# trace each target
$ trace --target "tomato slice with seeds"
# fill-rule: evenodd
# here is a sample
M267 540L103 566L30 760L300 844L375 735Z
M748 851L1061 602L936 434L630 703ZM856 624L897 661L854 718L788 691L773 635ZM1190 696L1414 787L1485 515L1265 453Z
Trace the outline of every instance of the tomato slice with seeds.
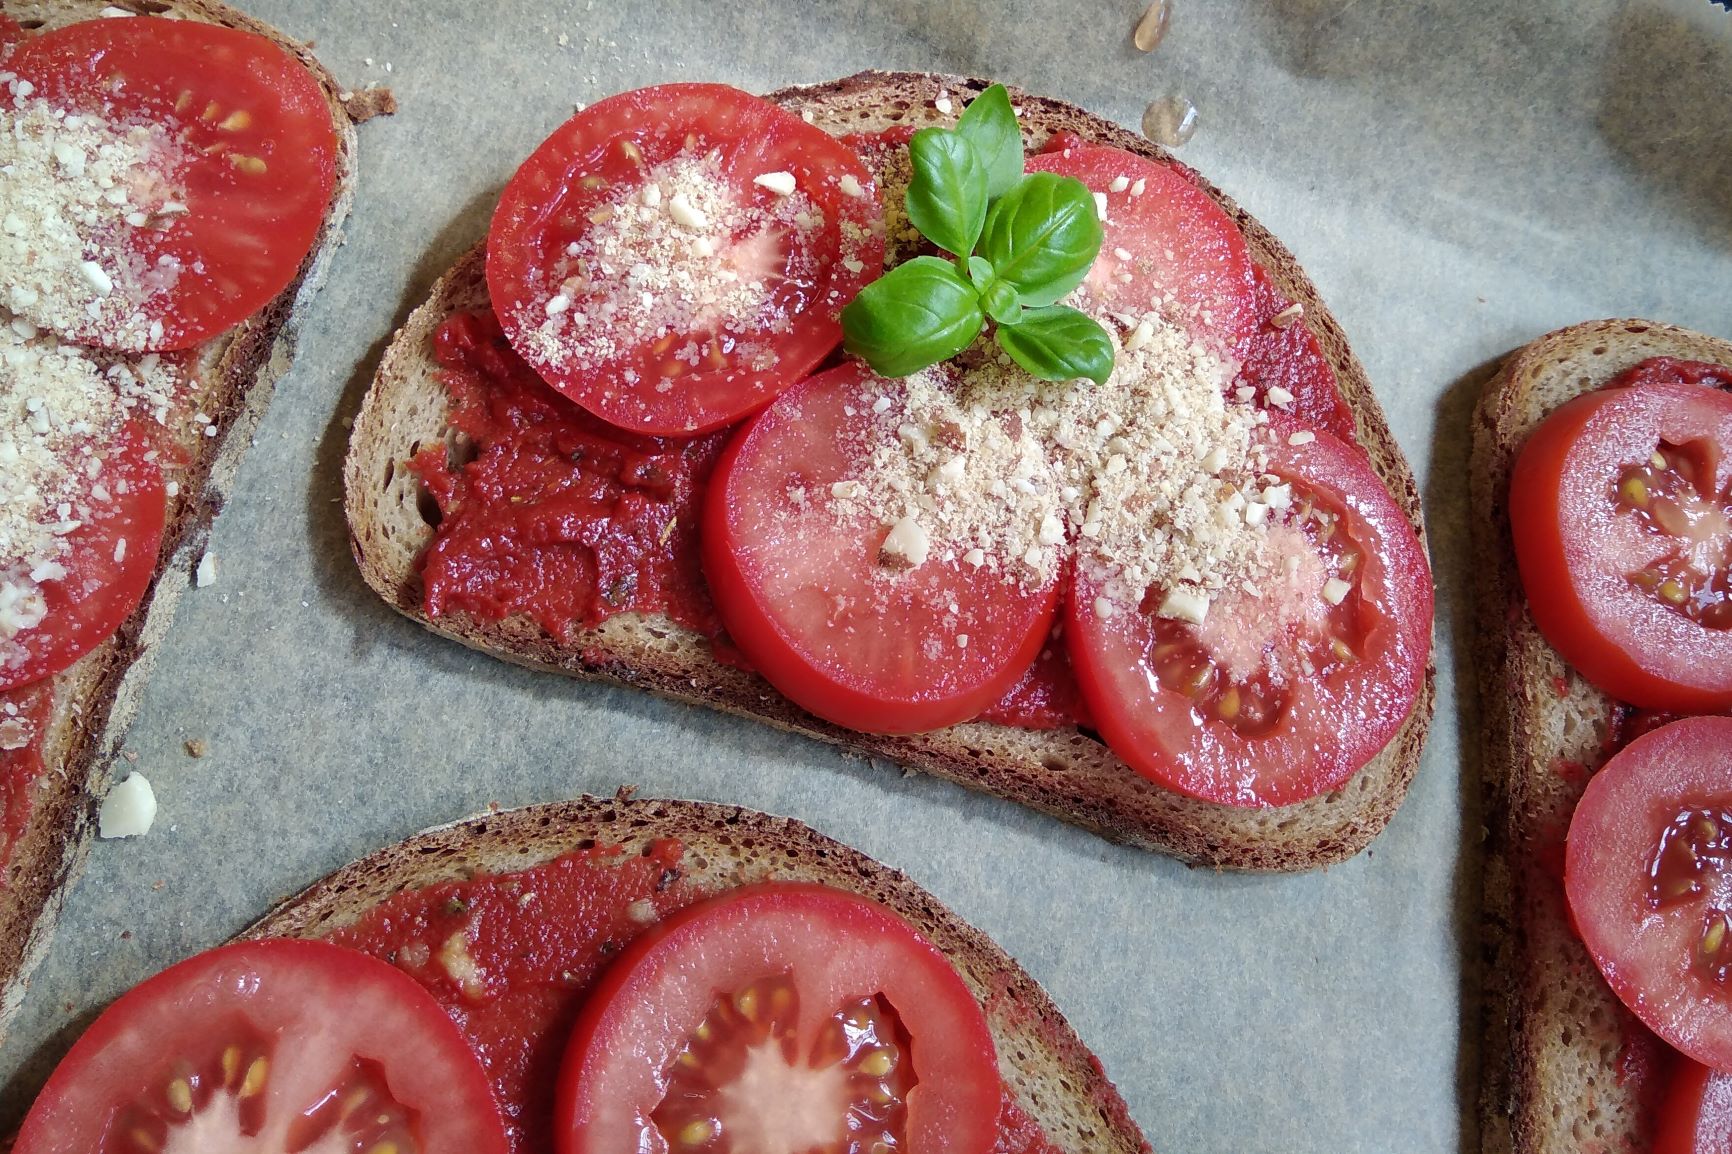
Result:
M1429 654L1433 596L1426 556L1411 526L1358 449L1283 417L1268 425L1268 466L1291 493L1285 511L1268 513L1268 576L1258 579L1256 595L1237 587L1218 595L1199 625L1159 615L1166 591L1150 588L1137 606L1121 610L1106 597L1101 567L1081 554L1067 610L1065 638L1084 699L1109 746L1139 773L1174 791L1213 802L1242 806L1284 806L1340 786L1386 745L1412 709L1423 684ZM1315 432L1315 440L1294 447L1294 433Z
M880 1154L896 1150L984 1154L994 1147L1002 1090L991 1034L977 1001L943 954L894 913L870 900L817 885L770 883L735 890L676 914L634 941L604 976L579 1019L561 1072L556 1139L558 1154L616 1154L620 1151L702 1151L706 1154Z
M1508 501L1516 554L1530 612L1546 639L1587 679L1615 698L1652 709L1709 713L1732 707L1732 394L1684 379L1644 374L1641 383L1587 393L1558 408L1530 434L1512 469Z
M144 268L171 272L140 283L134 304L144 324L119 333L109 313L62 334L82 343L139 351L189 348L222 333L265 307L293 280L318 236L336 181L339 145L325 91L309 67L263 36L218 25L153 17L83 21L32 37L17 46L6 67L36 85L36 95L58 107L120 124L148 123L168 127L177 145L145 199L135 202L146 223L126 225L113 235L86 238L97 249L121 250Z
M1240 228L1210 196L1176 169L1118 149L1070 140L1028 159L1028 169L1075 177L1106 198L1105 241L1083 288L1099 306L1136 317L1158 310L1240 365L1238 383L1256 388L1259 401L1275 386L1292 395L1291 413L1350 442L1354 436L1353 418L1337 390L1334 372L1311 329L1253 259Z
M0 633L0 691L16 688L59 673L112 636L139 605L153 577L165 523L167 499L149 428L141 419L128 424L110 448L101 478L108 500L93 494L75 503L85 513L76 527L62 537L69 550L59 561L65 576L40 582L40 621L9 638ZM0 558L0 577L17 565L16 559Z
M408 1154L506 1154L504 1127L479 1060L430 994L391 965L341 947L310 941L269 940L219 947L172 967L121 996L86 1030L49 1078L18 1133L14 1154L343 1154L387 1150Z
M971 718L1000 699L1036 659L1055 613L1060 584L1056 576L1036 589L1007 581L997 570L937 556L905 572L884 564L885 526L864 511L840 512L831 503L836 486L858 478L885 437L895 438L895 409L875 412L883 383L862 365L852 362L808 380L785 394L736 435L717 465L706 499L702 537L704 571L726 631L758 671L795 703L824 719L864 732L924 732Z
M1653 1154L1732 1154L1732 1075L1681 1058L1672 1076L1671 1085L1661 1109Z
M1732 750L1732 718L1687 718L1641 736L1617 754L1591 779L1576 809L1568 835L1565 871L1566 893L1579 934L1613 990L1638 1018L1670 1045L1697 1061L1732 1072L1732 778L1727 771L1728 750Z
M513 346L552 386L617 427L660 435L696 434L732 423L793 385L841 342L840 311L883 267L882 223L871 174L848 146L770 102L721 84L668 84L599 100L566 122L521 166L502 194L489 234L487 273L493 301Z

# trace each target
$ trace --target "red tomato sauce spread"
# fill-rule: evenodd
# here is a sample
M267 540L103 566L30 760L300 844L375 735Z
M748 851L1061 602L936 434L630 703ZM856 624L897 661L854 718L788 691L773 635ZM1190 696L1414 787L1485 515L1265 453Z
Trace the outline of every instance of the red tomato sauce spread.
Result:
M435 539L423 557L424 607L431 617L457 610L489 622L525 614L553 636L566 637L575 628L593 628L618 613L661 614L712 639L718 660L745 668L744 660L722 634L703 575L697 542L704 487L729 432L712 433L690 441L645 437L614 428L555 392L511 349L491 312L453 315L435 334L435 357L453 401L452 425L473 446L474 458L455 465L444 442L423 449L411 462L440 509ZM1080 694L1059 644L983 720L1036 729L1084 723Z
M1692 361L1662 356L1647 359L1631 367L1607 383L1606 388L1640 386L1662 383L1699 384L1724 389L1732 389L1732 367L1706 362Z
M552 1148L555 1087L564 1047L583 1001L604 968L634 937L663 917L707 895L682 875L683 845L661 839L634 856L613 847L590 847L519 872L475 877L400 893L376 906L353 925L329 935L329 940L394 964L423 985L456 1022L486 1065L505 1116L513 1154L540 1154ZM1005 1090L995 1154L1054 1154L1055 1147Z
M5 868L10 862L14 847L24 832L33 808L34 786L44 770L42 751L45 734L52 712L52 690L47 682L38 683L0 694L0 890L7 888Z
M422 561L426 612L435 617L456 610L490 622L523 613L557 637L577 627L592 628L619 612L659 613L710 637L720 631L701 573L696 542L702 489L723 443L723 433L685 441L635 435L609 425L553 391L510 347L491 312L459 314L443 324L435 337L435 356L453 401L452 425L473 446L474 459L455 465L444 442L423 449L411 462L441 511L437 537Z

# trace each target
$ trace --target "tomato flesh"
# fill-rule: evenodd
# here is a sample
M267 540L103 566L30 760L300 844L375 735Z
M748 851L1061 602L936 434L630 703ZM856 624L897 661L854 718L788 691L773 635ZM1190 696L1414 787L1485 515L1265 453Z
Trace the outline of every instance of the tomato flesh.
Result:
M1239 364L1238 384L1254 388L1260 401L1276 386L1292 396L1288 411L1349 441L1355 436L1352 416L1337 391L1334 371L1311 330L1252 257L1240 228L1210 196L1175 168L1114 148L1071 142L1029 158L1028 169L1075 177L1106 198L1105 241L1083 289L1098 306L1137 317L1154 310L1184 325L1215 352Z
M1003 697L1038 655L1056 609L1060 582L1054 577L1035 589L1007 580L995 570L936 557L905 573L883 563L887 528L866 513L839 513L830 502L836 486L857 478L884 437L896 438L894 411L874 412L877 377L851 362L810 379L785 394L736 435L717 466L707 494L702 543L705 572L723 625L753 666L796 704L829 721L865 732L922 732L969 719Z
M1086 553L1080 556L1067 610L1065 638L1085 701L1108 745L1134 769L1167 788L1209 801L1240 806L1280 806L1340 786L1387 744L1413 707L1424 681L1429 653L1432 591L1425 554L1407 521L1357 450L1322 432L1299 448L1288 443L1300 425L1282 418L1269 423L1269 469L1290 487L1292 499L1283 517L1271 519L1265 548L1272 573L1256 594L1229 588L1210 607L1201 626L1157 614L1166 591L1151 588L1132 611L1099 610L1108 584ZM1330 580L1345 583L1337 602L1325 595Z
M132 301L141 323L121 331L107 311L61 332L81 343L140 351L190 348L227 330L266 306L293 280L318 236L335 185L339 144L324 90L309 68L272 42L252 33L201 22L142 17L85 21L25 39L11 55L6 67L34 84L38 99L118 124L152 123L168 128L177 144L173 195L149 206L149 223L126 227L115 235L86 238L96 256L122 250L146 269L174 269L174 276L150 280Z
M734 88L711 84L670 84L611 96L578 113L544 142L507 184L489 231L487 275L494 303L513 347L558 390L614 425L640 433L689 435L731 424L800 379L841 341L840 311L883 267L883 229L871 175L851 149L793 114Z
M1689 718L1666 725L1635 740L1609 761L1589 783L1571 822L1564 875L1571 911L1584 943L1617 996L1656 1034L1689 1057L1721 1069L1732 1069L1732 804L1732 778L1727 775L1727 752L1732 749L1732 718Z
M1679 379L1650 379L1639 385L1608 388L1576 398L1555 411L1529 436L1512 469L1509 504L1516 553L1530 612L1549 642L1592 683L1616 698L1653 709L1708 713L1732 707L1732 457L1732 394Z
M148 428L141 419L127 425L109 449L102 479L111 499L79 501L88 511L77 527L62 537L68 551L60 560L66 576L39 583L43 614L39 622L9 638L0 633L0 692L16 688L59 673L112 636L143 599L153 577L165 522L167 499ZM5 575L8 559L0 557L0 575Z
M178 964L123 995L80 1037L49 1079L18 1133L16 1154L346 1154L390 1148L405 1154L505 1154L505 1132L482 1069L455 1026L426 992L395 968L356 952L317 942L263 940L218 948Z
M1732 1154L1732 1076L1688 1060L1680 1060L1673 1076L1670 1088L1662 1108L1653 1154Z
M986 1154L996 1140L1001 1088L991 1036L978 1003L945 957L896 915L868 900L821 886L771 883L735 890L676 914L634 942L603 978L578 1021L561 1075L556 1148L562 1154L698 1149L725 1154L836 1154L893 1150Z

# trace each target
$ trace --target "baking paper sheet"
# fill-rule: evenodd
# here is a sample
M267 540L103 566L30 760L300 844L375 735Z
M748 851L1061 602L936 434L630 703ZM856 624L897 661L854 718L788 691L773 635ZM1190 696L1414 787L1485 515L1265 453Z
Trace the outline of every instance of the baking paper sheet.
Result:
M1497 357L1549 329L1594 316L1645 315L1732 337L1732 18L1701 0L1528 0L1522 3L1179 0L1166 44L1147 57L1130 46L1137 0L568 0L564 3L250 0L250 11L307 40L346 83L394 87L402 113L361 129L361 183L347 243L305 325L300 360L281 387L212 539L220 578L184 600L127 748L158 789L162 813L148 838L98 844L0 1057L0 1130L9 1129L94 1008L167 963L228 937L280 896L393 839L476 810L638 785L644 794L722 800L795 816L906 871L1020 958L1102 1059L1159 1152L1446 1152L1469 1146L1477 866L1474 672L1455 661L1467 623L1466 423L1478 386ZM480 237L499 186L575 102L662 80L718 79L756 90L832 78L872 66L987 75L1076 102L1131 126L1151 98L1182 92L1200 107L1200 131L1182 152L1291 246L1354 341L1424 485L1440 588L1438 721L1410 800L1373 849L1345 866L1303 877L1229 877L1122 849L1012 805L703 710L510 668L428 635L375 600L352 567L339 512L339 467L352 415L388 336L453 258Z

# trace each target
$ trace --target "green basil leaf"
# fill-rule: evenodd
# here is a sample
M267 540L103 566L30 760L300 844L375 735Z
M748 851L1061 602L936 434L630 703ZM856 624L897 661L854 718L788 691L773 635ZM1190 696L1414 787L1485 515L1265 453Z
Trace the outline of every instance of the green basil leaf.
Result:
M1020 324L998 326L995 337L1000 347L1018 364L1037 378L1052 381L1067 381L1086 378L1100 384L1106 383L1114 364L1114 351L1110 337L1098 322L1077 310L1061 306L1025 310Z
M978 290L984 292L995 278L991 264L983 257L972 255L967 258L968 277Z
M929 254L910 260L863 288L841 314L847 352L867 362L880 376L903 377L956 355L972 343L985 323L977 290L950 264Z
M997 198L1009 191L1024 174L1024 148L1019 125L1005 88L1002 84L994 84L973 100L958 121L955 132L969 140L982 160L988 179L988 198Z
M1042 172L1029 174L990 208L980 243L980 253L990 261L997 276L1017 288L1026 306L1052 305L1084 280L1102 245L1104 234L1091 191L1077 179Z
M967 139L942 128L930 127L915 133L911 145L913 176L904 200L910 221L927 238L946 251L962 257L972 252L980 235L988 206L987 175L978 152Z
M1015 325L1021 323L1025 312L1018 291L1006 281L996 279L981 294L982 306L986 314L1001 325Z

